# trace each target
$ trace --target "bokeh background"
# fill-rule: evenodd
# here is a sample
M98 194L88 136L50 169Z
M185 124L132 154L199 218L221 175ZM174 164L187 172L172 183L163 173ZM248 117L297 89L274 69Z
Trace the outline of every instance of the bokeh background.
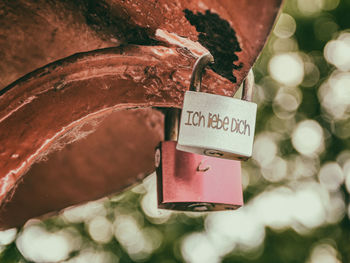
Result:
M143 183L123 193L63 211L60 215L44 220L29 220L23 228L0 232L0 262L92 262L96 263L123 262L160 262L164 263L187 262L288 262L327 263L350 262L350 208L349 203L350 179L350 0L286 0L278 21L263 52L254 67L256 82L254 101L259 105L253 158L243 165L243 180L245 206L236 211L208 213L182 213L156 209L156 182L154 173L146 178ZM254 17L250 24L254 28Z

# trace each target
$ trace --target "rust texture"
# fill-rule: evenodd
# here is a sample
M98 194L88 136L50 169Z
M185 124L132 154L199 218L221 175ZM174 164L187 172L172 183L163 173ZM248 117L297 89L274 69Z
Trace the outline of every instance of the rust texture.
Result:
M202 91L230 96L236 91L263 47L281 5L281 0L240 0L166 1L122 0L48 1L6 0L0 2L0 222L0 229L21 224L28 218L61 209L67 206L101 197L115 191L120 191L152 171L154 146L162 139L162 117L158 111L143 109L153 107L181 107L184 90L188 89L191 70L197 57L210 50L218 63L204 75ZM145 127L144 134L126 132L125 123L140 130ZM111 154L120 162L121 166L109 165ZM112 125L117 120L124 125ZM118 178L112 180L112 173ZM52 191L55 185L57 191ZM107 143L111 148L106 149Z
M117 111L108 115L99 125L95 132L83 138L84 134L83 130L90 130L92 125L91 121L72 131L62 139L60 143L56 142L56 147L66 145L60 151L53 152L47 156L47 160L34 164L25 176L20 180L10 201L3 204L0 210L0 226L4 228L23 224L29 218L38 216L76 204L96 199L115 192L120 191L140 180L154 170L154 148L162 138L163 116L159 111L150 109L134 109ZM80 139L74 143L65 145L67 140Z
M233 82L236 82L236 78L233 73L234 70L239 70L243 66L242 62L238 65L234 64L234 62L239 60L237 53L238 52L242 51L235 32L230 26L228 22L220 18L218 15L207 10L204 14L200 13L195 14L191 11L186 9L184 12L186 17L192 25L194 25L199 33L198 40L202 45L208 49L215 59L215 63L210 67L216 72Z
M3 223L10 222L23 223L23 218L17 215L16 219L7 219L11 214L9 208L21 204L11 190L15 187L21 177L35 161L39 161L50 152L62 148L66 144L84 137L84 133L94 129L96 125L90 124L116 110L151 107L181 107L183 94L189 85L190 76L195 57L182 48L171 48L155 46L129 46L78 54L40 69L22 78L7 88L0 98L0 148L1 156L0 161L1 185ZM109 184L115 190L120 189L136 180L135 176L142 174L143 176L152 171L154 148L161 137L149 134L139 135L139 140L133 139L130 133L120 134L116 132L119 138L132 144L126 151L122 150L123 146L114 143L114 158L125 161L123 167L110 169L118 174L118 183ZM70 205L99 197L111 192L105 187L96 188L100 195L91 190L96 185L88 180L89 176L99 176L108 178L108 173L102 172L109 166L104 163L111 160L105 155L95 155L96 149L89 151L80 146L79 152L98 162L103 159L103 165L92 166L92 170L87 163L78 164L76 160L80 159L78 151L65 156L64 160L75 162L75 169L67 170L70 176L83 184L86 177L84 196L72 189L73 197L64 193L64 198L69 198L71 202L52 199L50 211L43 207L42 212L47 212L63 208ZM231 82L208 70L203 82L203 91L214 92L225 95L232 95L235 90ZM55 165L49 156L48 166L44 161L41 169L31 169L27 174L22 185L26 185L26 178L35 179L36 175L45 174L52 180L61 178L65 171L59 169L63 164ZM147 141L153 143L146 148L148 157L134 158ZM35 182L41 186L44 192L52 193L50 184L42 180ZM138 173L133 169L127 170L134 162L138 163ZM32 213L37 210L30 210L26 215L37 216L42 213ZM154 133L162 133L162 128L158 125ZM79 177L79 171L86 170L90 171ZM129 164L125 166L126 160L120 156L128 156ZM142 125L150 125L150 121L146 118ZM17 191L20 197L21 189L27 189L19 186ZM104 149L106 142L101 142L100 147ZM127 126L132 130L132 119ZM69 181L61 181L67 187ZM140 165L145 161L148 165ZM65 193L65 187L60 192ZM139 126L134 129L142 130Z
M235 75L238 85L246 75L251 66L262 49L280 6L282 0L252 0L248 2L244 0L232 1L228 0L174 1L161 0L157 1L132 0L124 1L117 0L53 1L40 0L36 1L16 0L5 0L0 3L0 89L6 86L27 73L54 61L76 53L123 44L153 45L159 43L155 34L156 30L163 30L194 41L198 41L199 31L186 19L184 9L196 14L209 12L227 28L227 22L235 34L242 50L238 55L239 59L235 65L243 64L243 68ZM229 31L229 27L217 34L208 34L210 42L221 36L226 40L223 34ZM231 54L224 63L220 58L220 64L227 64L228 68L233 66L228 62L232 62Z
M115 109L141 107L181 107L184 92L189 85L189 78L195 58L174 48L137 46L128 46L76 55L65 60L57 62L34 72L11 85L0 98L0 150L1 154L0 165L0 173L4 176L2 180L10 176L15 177L24 172L40 153L46 150L52 142L80 123L89 120L90 116L94 117ZM234 91L233 85L227 80L209 71L204 81L203 90L224 95L232 95ZM207 83L213 83L209 89ZM0 192L1 196L5 192Z

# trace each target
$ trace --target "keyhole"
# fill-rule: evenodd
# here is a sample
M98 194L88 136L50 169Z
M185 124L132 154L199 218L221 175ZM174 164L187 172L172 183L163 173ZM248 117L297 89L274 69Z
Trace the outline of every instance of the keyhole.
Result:
M199 172L205 172L209 170L211 168L210 165L208 165L205 167L201 166L203 165L203 161L201 161L198 166L196 170Z
M218 157L222 157L224 154L222 152L215 150L208 149L204 151L204 154L209 156Z

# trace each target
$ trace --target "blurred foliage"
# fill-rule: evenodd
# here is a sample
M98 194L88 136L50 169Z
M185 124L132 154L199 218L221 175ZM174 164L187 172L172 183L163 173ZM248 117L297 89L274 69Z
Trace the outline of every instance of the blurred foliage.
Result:
M79 237L78 246L74 249L69 250L69 255L65 262L184 262L269 262L350 262L350 228L348 212L349 200L348 190L345 183L350 174L344 163L349 163L350 155L346 150L350 148L349 107L338 120L326 113L321 101L320 88L337 69L337 65L329 62L324 54L327 43L350 29L350 0L286 0L282 11L283 23L270 37L268 42L254 67L257 86L255 99L259 105L256 132L256 145L259 137L264 149L270 149L275 159L266 164L265 157L269 155L269 150L261 156L257 153L251 160L243 164L243 172L244 196L247 207L229 213L240 213L248 210L256 200L275 189L291 189L295 196L300 185L317 184L320 189L326 189L327 200L337 200L320 204L332 210L329 215L337 214L334 220L324 220L314 224L314 218L304 221L300 219L298 224L284 222L281 226L265 223L262 241L245 248L242 240L227 240L223 236L219 243L210 239L210 220L217 222L211 214L176 213L146 210L156 204L150 193L155 191L154 179L146 179L144 183L125 193L98 201L101 206L96 213L90 211L86 214L80 211L74 212L81 215L82 219L74 219L65 212L61 215L41 222L35 221L18 231L21 236L27 228L37 224L48 233L56 233L63 229L69 229L73 236ZM314 130L320 125L323 135L319 150L315 148L309 155L295 138L298 124L306 120L313 120L307 124ZM24 252L26 259L19 253L18 240L2 246L0 262L30 262L30 257ZM284 76L274 75L273 56L277 64L286 59L296 63L302 59L302 78L298 83L290 84L301 76L295 75L293 64L290 64L290 71ZM98 216L105 218L112 234L106 233L106 241L97 241L91 233L91 222ZM198 254L195 247L184 248L186 239L194 233L200 233L197 246L204 245ZM256 215L252 220L258 219L273 204L268 202L259 205L261 214ZM87 250L94 251L88 261L78 260L80 253ZM338 175L333 179L339 183L331 189L327 184L330 172ZM334 162L339 168L321 171L327 162ZM109 252L109 256L93 259L93 255L102 252ZM278 217L290 209L286 203L284 210L274 215L278 224ZM209 251L212 247L219 251L212 261ZM222 244L232 244L225 250L218 249ZM336 126L342 127L342 135L337 135ZM296 173L302 164L306 165L306 170ZM291 220L301 216L291 211ZM253 228L253 238L260 239ZM282 165L270 167L272 163L279 163ZM313 209L308 206L308 212L312 215ZM278 178L282 171L286 176ZM124 218L123 222L117 222L118 218ZM144 247L136 247L141 241ZM205 241L208 233L210 242ZM194 252L193 257L185 254ZM254 151L260 151L257 144ZM287 54L287 57L279 56L281 54ZM315 218L318 210L315 206ZM278 146L274 151L273 145ZM42 259L37 262L46 262Z

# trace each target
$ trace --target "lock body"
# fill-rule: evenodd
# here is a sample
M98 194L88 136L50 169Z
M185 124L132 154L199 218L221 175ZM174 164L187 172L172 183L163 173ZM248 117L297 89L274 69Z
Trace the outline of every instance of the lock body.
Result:
M231 210L236 209L243 205L243 197L241 179L241 166L240 162L210 157L177 150L175 141L166 141L161 143L156 150L156 162L158 201L158 208L186 211L206 211Z
M252 154L253 143L255 127L257 104L248 101L217 95L192 91L187 91L185 94L181 118L178 142L177 147L178 150L227 159L245 160L250 158Z

